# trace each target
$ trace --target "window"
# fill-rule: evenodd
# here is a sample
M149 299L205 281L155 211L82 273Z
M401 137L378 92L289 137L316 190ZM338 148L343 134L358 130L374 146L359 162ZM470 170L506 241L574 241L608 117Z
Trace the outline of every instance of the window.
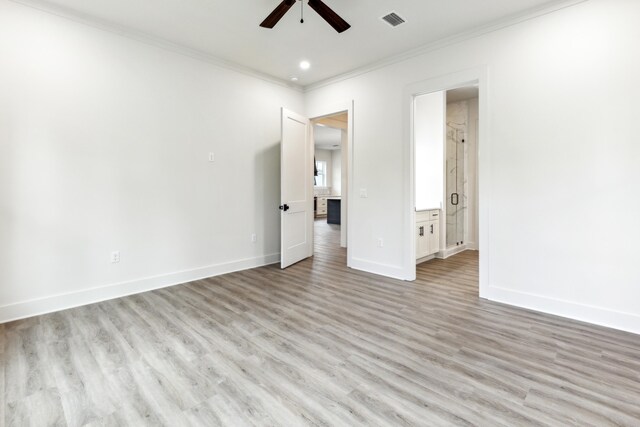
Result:
M317 176L315 176L314 183L316 187L327 187L327 161L316 161Z

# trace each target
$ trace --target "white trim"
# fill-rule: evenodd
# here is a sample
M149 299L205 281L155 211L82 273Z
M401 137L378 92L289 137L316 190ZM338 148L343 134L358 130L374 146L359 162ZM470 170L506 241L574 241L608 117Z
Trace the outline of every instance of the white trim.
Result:
M447 248L443 251L441 251L442 256L442 260L452 256L465 251L469 249L466 244L456 246Z
M581 304L569 301L516 291L499 287L490 286L485 293L484 298L497 302L571 319L638 334L640 334L640 316L634 314L617 311L599 307Z
M436 258L436 254L432 254L422 258L417 259L416 261L416 265L418 265L428 261L432 260Z
M279 253L220 264L212 265L199 268L143 278L67 293L0 306L0 324L25 318L63 310L153 290L172 286L234 272L276 263L281 259Z
M414 107L415 97L420 95L447 90L471 84L477 83L479 87L479 121L482 125L477 136L478 158L477 168L478 186L477 202L479 207L478 218L478 228L480 256L479 269L479 297L485 297L485 291L489 284L489 217L490 187L488 186L491 163L489 147L490 143L485 137L490 134L488 87L489 83L489 71L487 65L436 77L406 86L403 92L403 144L404 174L403 179L405 215L404 220L406 240L403 267L405 280L415 280L416 276L415 251L415 177L414 164L415 160L414 125Z
M352 258L350 267L357 270L401 280L405 280L404 273L404 269L395 265L392 265L374 262L359 258Z
M551 5L547 4L491 23L483 26L476 27L464 32L432 42L402 53L394 55L353 70L304 86L292 83L288 80L282 79L236 63L222 59L206 52L138 31L128 27L104 20L61 6L52 4L42 0L10 0L10 1L102 30L107 31L141 42L204 61L217 66L228 69L301 92L307 92L358 76L393 64L408 60L417 56L471 39L551 13L588 1L589 0L561 0Z
M393 64L399 63L436 50L453 45L530 20L588 1L589 0L562 0L551 5L547 4L491 23L486 25L473 28L464 32L429 43L423 45L414 49L397 54L338 75L304 86L304 92L308 92L346 80L362 75Z
M403 188L404 189L403 200L405 224L405 235L408 236L408 249L406 244L402 246L405 249L403 266L404 272L404 280L412 281L416 280L416 269L415 258L417 253L415 231L416 224L415 197L415 128L414 124L415 120L415 97L420 94L421 88L410 86L405 89L403 95L403 109L402 113L403 119L403 169L405 172L403 179L404 183Z
M354 242L353 229L350 222L352 216L350 213L352 209L354 197L353 180L355 168L354 167L354 114L355 104L354 99L340 102L322 105L304 113L312 121L320 118L337 114L346 111L348 116L347 129L347 146L346 153L347 159L346 190L346 197L342 193L342 201L347 203L342 203L341 209L346 211L346 228L347 234L345 243L347 251L347 267L353 267L353 262L351 246L350 242ZM346 152L343 148L343 156ZM342 245L342 235L341 237L341 247Z
M223 59L201 50L197 49L159 37L155 36L109 21L105 20L62 6L52 4L42 0L9 0L15 3L101 30L105 31L149 45L163 49L185 56L208 63L215 66L233 71L271 83L298 91L303 92L302 86L294 84L287 80L281 79L257 70Z

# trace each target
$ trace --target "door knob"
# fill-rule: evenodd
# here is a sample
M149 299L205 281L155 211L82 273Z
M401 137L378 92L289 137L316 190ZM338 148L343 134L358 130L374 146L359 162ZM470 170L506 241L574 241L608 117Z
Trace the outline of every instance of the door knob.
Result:
M285 212L289 210L290 207L286 204L279 206L279 209L285 211Z

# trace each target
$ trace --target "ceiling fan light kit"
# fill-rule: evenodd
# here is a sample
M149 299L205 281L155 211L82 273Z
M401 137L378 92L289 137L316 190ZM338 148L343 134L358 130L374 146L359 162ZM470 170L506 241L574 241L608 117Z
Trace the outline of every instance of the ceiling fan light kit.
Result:
M340 34L350 28L350 25L321 0L308 0L308 5ZM288 11L298 0L287 0L283 0L260 25L262 28L273 28ZM301 19L301 23L303 23L304 19Z

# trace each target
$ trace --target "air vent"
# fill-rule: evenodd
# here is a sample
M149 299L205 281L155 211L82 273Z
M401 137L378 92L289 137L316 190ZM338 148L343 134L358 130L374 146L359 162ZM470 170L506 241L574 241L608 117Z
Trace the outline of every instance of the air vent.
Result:
M393 27L398 27L397 26L406 22L405 20L396 13L392 12L380 18Z

